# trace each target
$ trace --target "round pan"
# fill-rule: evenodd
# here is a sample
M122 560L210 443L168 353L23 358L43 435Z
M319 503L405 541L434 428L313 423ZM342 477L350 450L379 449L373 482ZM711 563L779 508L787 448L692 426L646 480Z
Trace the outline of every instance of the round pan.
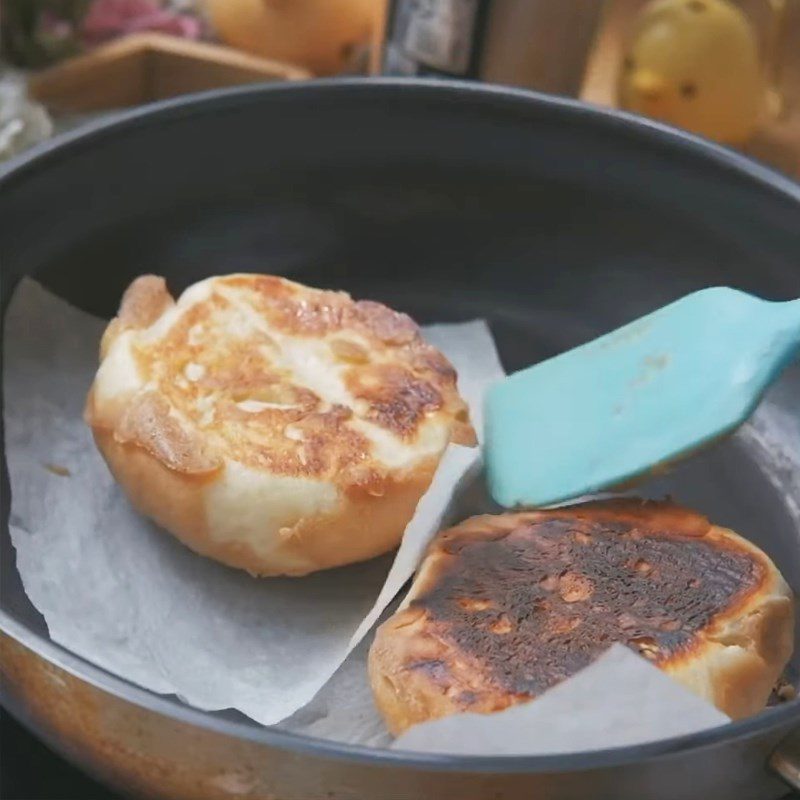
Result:
M142 271L165 272L177 289L205 275L237 269L272 271L386 300L425 321L485 315L491 322L507 370L556 352L700 286L723 282L779 299L798 294L800 186L733 152L650 121L524 91L436 81L346 80L240 89L175 100L132 112L45 144L0 171L0 241L4 242L4 287L29 273L89 312L110 314L129 278ZM800 720L799 701L708 732L634 747L546 757L463 758L370 749L289 734L190 708L122 681L49 641L18 580L7 531L8 496L4 464L3 597L0 626L10 637L82 681L124 702L217 734L322 759L422 772L555 774L635 765L701 749L715 759L725 746L731 766L747 741L762 756ZM800 534L790 492L800 486L799 454L779 478L763 455L735 442L693 464L664 489L748 535L772 555L796 591L800 584ZM782 409L800 385L797 370L790 370L771 402ZM745 484L750 494L746 504L737 497ZM673 786L668 797L684 796Z

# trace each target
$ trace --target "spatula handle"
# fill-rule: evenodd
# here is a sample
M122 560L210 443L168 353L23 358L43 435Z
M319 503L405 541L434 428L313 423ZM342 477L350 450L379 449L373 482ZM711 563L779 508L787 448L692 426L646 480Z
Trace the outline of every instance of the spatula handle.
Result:
M790 338L789 343L791 347L792 342L796 347L800 347L800 299L796 300L774 304L779 312L782 324L786 326L786 330Z
M800 354L800 299L792 301L773 303L777 312L778 334L774 344L774 354L775 361L773 377L777 377L780 372Z
M778 303L771 303L775 310L782 326L786 326L787 332L796 336L800 344L800 300L789 300L788 302Z

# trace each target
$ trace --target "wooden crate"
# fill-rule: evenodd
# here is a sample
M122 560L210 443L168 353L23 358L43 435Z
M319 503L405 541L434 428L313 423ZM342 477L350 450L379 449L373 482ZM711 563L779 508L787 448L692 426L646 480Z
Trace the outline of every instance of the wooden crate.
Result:
M31 76L29 86L32 96L56 112L88 112L127 107L192 92L254 82L308 79L311 75L302 68L245 54L231 48L192 41L155 33L143 33L126 37Z

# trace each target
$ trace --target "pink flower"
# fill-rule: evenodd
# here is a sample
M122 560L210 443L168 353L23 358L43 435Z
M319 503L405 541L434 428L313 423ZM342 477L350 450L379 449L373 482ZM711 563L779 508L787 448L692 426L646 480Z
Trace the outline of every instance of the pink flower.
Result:
M92 46L126 34L145 31L155 31L196 40L201 34L201 25L199 20L191 15L174 13L165 9L155 0L94 0L83 20L82 29L83 37L87 45Z

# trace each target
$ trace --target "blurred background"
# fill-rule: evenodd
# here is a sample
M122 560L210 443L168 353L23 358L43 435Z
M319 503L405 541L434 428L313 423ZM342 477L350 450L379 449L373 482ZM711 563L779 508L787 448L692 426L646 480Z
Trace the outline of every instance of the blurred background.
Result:
M682 127L741 150L793 176L800 177L800 0L408 0L0 0L0 157L5 158L46 137L95 116L189 92L260 81L297 81L319 76L378 74L454 77L521 86L623 108Z

